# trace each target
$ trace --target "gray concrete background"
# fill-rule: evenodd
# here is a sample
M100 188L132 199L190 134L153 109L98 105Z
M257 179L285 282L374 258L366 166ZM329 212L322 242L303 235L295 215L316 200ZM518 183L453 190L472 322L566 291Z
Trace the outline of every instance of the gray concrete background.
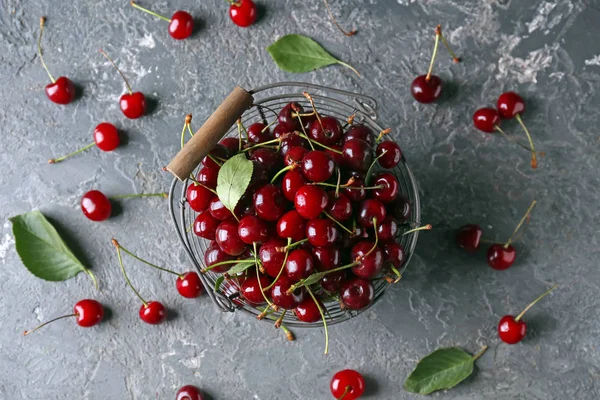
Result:
M182 8L202 20L194 38L177 43L168 36L165 24L131 8L126 1L108 0L67 2L2 0L0 10L1 142L0 211L3 222L0 234L0 399L171 399L182 384L196 384L216 399L329 399L329 379L338 369L357 368L367 377L369 399L410 399L401 386L416 361L437 347L457 345L475 353L484 343L490 345L473 376L453 390L431 396L440 399L596 399L600 397L600 311L598 259L599 191L600 5L597 1L383 0L331 1L342 25L359 29L359 35L347 39L328 20L322 1L260 1L264 13L257 25L245 30L231 24L223 0L151 2L152 8L167 15ZM178 316L161 326L148 326L137 319L138 302L121 277L110 237L149 259L182 271L189 267L168 217L166 199L122 201L120 214L101 224L86 220L79 209L79 196L93 187L112 195L166 190L171 177L160 170L176 152L184 114L193 113L196 128L236 83L249 88L271 82L297 79L362 92L380 100L380 118L393 129L420 183L424 220L437 229L421 236L416 253L402 282L390 290L376 306L357 319L331 328L331 355L323 356L322 330L296 330L298 340L288 344L281 332L244 315L218 314L206 297L190 301L176 294L173 279L126 260L133 281L147 298L161 300ZM38 208L48 215L101 281L102 291L96 292L85 274L62 284L32 278L17 258L7 217ZM540 151L546 152L537 171L530 170L527 153L498 136L481 134L472 127L471 116L476 107L495 104L498 94L508 89L520 92L527 101L526 121ZM485 251L470 256L454 248L453 233L463 223L481 223L487 238L505 240L532 199L539 199L528 233L516 246L519 259L509 271L497 272L486 266ZM278 71L264 47L286 33L306 33L363 73L361 79L339 65L299 76ZM414 76L426 72L433 40L432 29L439 21L464 62L453 66L442 50L435 72L447 83L443 99L432 106L416 104L407 90ZM83 88L83 96L71 105L61 107L49 102L42 90L48 79L37 58L35 45L40 15L49 17L44 43L47 64L55 76L66 75ZM91 330L79 329L73 321L63 321L25 338L21 331L49 318L70 311L77 299L95 297L112 309L106 322ZM115 123L127 135L127 144L110 154L93 150L60 165L49 166L45 161L89 142L94 125L105 120ZM494 329L502 314L516 313L554 282L561 287L526 316L531 328L527 339L515 346L500 344ZM117 105L125 85L96 50L101 47L111 53L136 89L155 99L154 111L138 121L125 120ZM503 124L507 131L524 137L513 121Z

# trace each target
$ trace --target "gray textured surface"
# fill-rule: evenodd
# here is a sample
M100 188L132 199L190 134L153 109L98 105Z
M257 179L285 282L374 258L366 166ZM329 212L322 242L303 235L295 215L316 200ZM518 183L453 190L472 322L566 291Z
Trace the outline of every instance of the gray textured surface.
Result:
M230 23L223 0L153 2L153 9L167 14L177 8L188 10L203 22L195 38L176 43L166 33L166 25L130 8L125 1L2 1L0 6L1 146L0 202L2 219L37 207L54 220L101 281L102 292L95 292L85 274L63 284L35 280L19 262L7 221L0 232L0 399L170 399L181 384L195 383L216 399L328 399L330 376L341 368L356 368L368 376L370 399L408 399L401 384L418 359L439 346L459 345L473 352L486 343L492 348L479 360L477 373L455 389L432 396L441 399L596 399L600 397L600 310L598 262L599 190L600 8L598 1L364 0L332 2L343 24L359 28L357 37L345 38L331 25L321 1L262 1L265 13L256 25L244 31ZM380 118L392 127L420 183L424 219L438 229L422 236L404 281L389 291L378 305L360 317L331 329L331 355L322 356L322 331L297 331L298 341L288 344L281 333L244 315L217 314L207 297L192 302L177 295L172 278L128 262L131 277L146 297L163 300L178 316L160 327L144 325L137 319L138 301L124 285L110 240L112 236L147 258L183 271L187 261L173 233L165 199L122 201L122 213L101 224L88 222L78 209L79 197L93 187L110 194L165 190L171 179L159 169L175 154L184 114L192 112L198 125L236 83L251 87L274 81L299 79L375 95L381 103ZM493 105L499 93L512 88L524 95L528 107L525 117L539 150L546 152L537 171L530 170L527 154L500 137L478 134L471 125L471 114L478 106ZM512 269L500 273L487 267L484 252L468 256L453 246L453 229L467 222L481 223L488 238L505 239L533 198L539 200L529 231L517 246L518 260ZM363 74L361 79L342 67L332 67L297 77L277 70L263 48L285 33L308 33ZM442 50L436 71L448 84L443 100L428 106L413 103L407 89L413 77L426 71L432 42L431 31L438 22L443 23L448 37L465 62L452 66ZM46 59L55 76L66 75L83 87L83 98L63 108L49 102L42 91L47 79L35 52L38 17L47 14ZM99 327L87 331L66 320L24 339L20 333L40 321L70 310L74 302L92 296L111 307L111 317ZM528 315L531 331L526 340L515 346L500 345L494 328L501 315L516 312L554 281L562 286ZM124 87L116 73L96 51L101 46L113 55L135 88L158 100L152 114L132 122L121 115L117 100ZM57 166L44 162L90 141L92 127L106 119L126 132L128 143L109 155L94 150ZM507 131L523 135L514 122L504 124Z

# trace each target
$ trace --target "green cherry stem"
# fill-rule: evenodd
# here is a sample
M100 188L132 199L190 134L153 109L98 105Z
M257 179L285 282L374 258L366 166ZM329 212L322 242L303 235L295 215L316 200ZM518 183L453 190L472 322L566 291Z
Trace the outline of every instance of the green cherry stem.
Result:
M483 347L477 354L473 356L473 361L477 360L477 359L483 355L488 348L487 344L486 346Z
M73 152L61 157L48 160L49 165L50 164L54 164L62 161L68 158L78 154L92 147L97 143L93 142Z
M185 147L184 146L185 133L188 129L190 133L193 138L193 135L191 131L190 125L192 118L192 114L187 114L185 118L185 120L183 128L181 134L181 148Z
M159 192L161 193L149 193L131 194L121 195L111 196L110 199L125 199L129 198L146 197L159 197L168 198L168 193L164 192Z
M274 325L276 329L279 329L285 316L287 312L287 309L285 309L280 315L275 322Z
M292 102L292 107L293 109L296 113L296 117L297 117L303 133L307 137L307 133L301 118L302 114L298 113L298 109ZM308 142L312 150L315 150L313 143L310 141ZM310 115L316 115L318 119L318 112L317 114L315 109Z
M343 155L342 151L332 148L321 143L315 140L310 138L306 135L304 133L296 132L297 135L309 141L310 142L315 144L330 151L341 155L342 153Z
M349 386L346 386L344 391L341 397L340 397L336 400L343 400L350 391L351 391L352 387L348 385Z
M326 319L322 308L315 296L310 288L311 287L306 287L307 291L315 303L318 309L322 319L324 327L325 335L325 347L324 354L326 355L328 354L329 346L329 337Z
M280 270L275 278L272 283L263 289L262 288L263 292L269 290L275 284L282 274L285 268L290 251L289 252L289 247L291 244L291 238L288 238L288 243L285 251L286 253L280 269Z
M249 140L249 138L248 133L245 127L241 121L241 119L238 119L237 122L238 130L244 132L247 143Z
M430 230L434 227L430 224L426 224L428 225L423 226L408 230L409 231L404 232L401 236L404 236L417 231L428 230Z
M303 96L308 100L319 123L321 126L321 128L323 128L321 118L317 110L313 99L311 95L307 92L302 92Z
M381 189L385 186L383 185L361 187L357 187L341 185L341 187L345 189L356 190L370 190ZM314 182L311 184L329 187L337 187L337 185L323 182Z
M533 151L530 148L524 145L517 140L506 134L504 130L502 129L497 125L496 126L495 124L494 129L500 133L507 139L512 142L529 151Z
M296 164L292 164L290 165L285 167L278 171L273 177L270 182L272 184L276 181L279 176L288 171L296 168L297 166Z
M171 19L168 18L156 13L137 4L133 1L130 1L130 5L138 9L156 17L168 22L171 22Z
M531 158L531 167L534 169L538 168L537 167L537 157L533 143L531 136L520 115L520 114L517 113L515 117L525 132L530 145L532 157Z
M130 85L128 81L122 72L118 67L111 57L104 51L101 49L98 51L110 62L120 75L124 81L128 90L129 94L133 94L133 92Z
M439 41L441 32L441 28L439 24L437 28L436 26L436 31L434 48L427 75L425 79L428 83L431 78L432 73L439 45Z
M280 142L280 138L276 138L271 140L260 143L257 144L246 148L242 150L242 152L246 152L250 151L263 147L265 147L273 143L278 143Z
M122 273L128 285L147 308L148 304L141 296L131 283L127 275L123 264L121 252L121 247L116 239L112 238L112 244L116 247L118 259Z
M216 267L223 265L233 264L248 263L253 263L256 261L252 260L227 260L229 261L224 261L213 264L210 266L206 267L201 270L201 273L205 273L211 270Z
M294 335L287 327L282 324L281 327L281 328L284 332L288 341L293 341L295 340L295 336Z
M216 195L218 195L217 194L216 190L212 189L205 185L197 181L193 176L194 175L190 175L189 179L193 181L193 182L196 186L200 186L206 189Z
M39 325L33 329L24 331L23 336L26 336L51 323L61 319L80 316L79 315L78 313L75 313L71 314L60 316L45 322Z
M43 58L43 54L41 44L42 36L45 24L46 18L41 16L40 21L40 32L38 40L38 54L43 67L47 73L52 83L55 83L56 81L53 77L48 68Z
M523 317L526 312L530 309L537 303L545 297L551 292L559 285L555 284L549 289L537 298L524 309L515 319L517 322Z
M261 294L268 305L275 310L278 310L277 306L272 303L268 298L264 292L264 290L261 283L260 276L259 264L257 256L257 249L256 242L253 242L254 256L254 261L256 269L256 275Z
M353 234L354 232L349 229L331 215L325 211L323 211L324 215L328 218L330 219L348 233Z
M365 175L365 181L364 179L365 184L368 184L370 180L371 176L371 172L375 164L379 159L385 155L387 151L385 149L381 154L374 159L373 160L368 169Z
M375 241L373 247L365 254L360 258L363 259L370 255L377 247L378 245L378 240L377 223L377 219L375 218L372 219L374 232L375 237Z
M122 245L115 240L116 244L112 243L119 248L124 252L135 259L142 262L149 266L159 270L162 271L175 275L179 276L177 277L182 277L183 275L174 271L158 266L147 261L141 258L122 246Z
M389 134L391 132L391 128L388 128L381 130L376 140L376 143L378 143L382 140L384 136Z
M525 221L528 217L538 201L534 200L520 221L505 245L503 246L507 249L509 245L514 242L513 239L514 237L521 228Z
M284 251L290 250L302 244L307 242L309 240L306 238L301 240L300 240L290 244L285 247Z
M441 25L436 26L436 35L439 35L439 37L442 42L451 56L453 60L454 63L459 63L461 60L452 50L449 45L447 41L443 35L441 29Z

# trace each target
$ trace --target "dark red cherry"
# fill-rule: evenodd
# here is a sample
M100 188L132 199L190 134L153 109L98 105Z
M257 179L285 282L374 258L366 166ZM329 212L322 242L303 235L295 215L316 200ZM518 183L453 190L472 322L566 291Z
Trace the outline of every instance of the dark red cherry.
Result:
M245 279L241 286L241 295L249 302L255 305L265 304L265 297L268 297L269 291L261 293L261 286L263 289L271 285L271 280L267 277L261 274L259 278L255 276L250 277Z
M117 130L115 126L106 122L104 122L97 125L93 133L94 141L97 147L103 151L113 151L118 147L120 143L120 139Z
M197 175L196 180L200 183L212 189L216 189L219 170L220 169L218 166L214 167L208 166L203 166L199 171Z
M231 219L222 222L217 228L215 235L215 239L223 251L228 254L233 256L237 256L243 253L246 249L246 244L241 239L238 233L238 224L235 220Z
M355 278L341 284L340 295L343 303L348 309L357 310L363 309L371 304L374 298L374 288L370 281L360 278Z
M305 230L306 220L295 210L291 210L286 213L278 220L277 225L277 234L282 238L286 239L291 238L293 242L299 241L305 238Z
M411 85L411 94L415 100L421 103L432 103L440 97L442 90L442 82L440 78L435 75L431 75L429 80L426 79L426 75L421 75L416 77L413 81Z
M212 216L218 220L222 221L233 218L233 215L229 209L227 209L217 196L213 196L209 203L208 209Z
M264 148L260 148L253 151L250 158L252 160L262 164L269 171L275 171L281 167L281 160L280 156L271 149Z
M245 193L252 193L259 187L269 182L270 178L269 172L266 167L256 161L252 161L253 163L253 171L250 184Z
M301 128L298 119L293 116L296 112L303 113L303 108L300 104L296 102L288 103L288 104L282 108L278 115L278 122L281 127L283 127L279 129L287 129L289 133ZM295 107L298 111L293 110Z
M516 258L516 252L513 246L511 245L506 246L501 244L492 244L488 250L487 255L487 259L488 263L493 269L500 270L504 270L509 268L514 262Z
M316 141L325 145L333 145L341 140L343 133L341 125L337 118L329 116L321 116L320 119L317 119L312 122L309 127L308 132L309 137Z
M330 270L336 268L340 266L342 261L341 256L340 249L336 247L313 247L312 252L316 267L319 271L323 271Z
M248 216L256 216L256 214L253 203L250 195L244 194L240 200L234 210L235 214L238 218L242 218Z
M373 226L373 218L379 223L383 222L386 216L386 210L384 205L380 201L373 199L367 199L360 205L357 221L363 226L368 228Z
M287 244L286 240L276 237L270 239L260 247L258 255L266 274L272 277L276 277L279 273L281 269L285 267L284 263L285 259L285 251L284 249Z
M378 162L381 167L389 169L394 168L400 161L402 157L402 153L400 147L395 142L389 141L385 141L380 143L377 147L376 152L376 156L380 158L378 158Z
M303 147L299 146L294 146L289 148L288 152L284 155L284 166L288 166L292 164L300 164L305 156L309 151L309 150Z
M343 193L339 193L337 197L335 195L335 191L333 190L328 192L329 202L326 211L334 218L338 221L342 222L348 220L352 215L353 210L351 202L349 198Z
M213 158L217 160L220 159L227 159L229 155L227 148L220 144L218 144L209 152L210 158L207 154L202 160L202 165L209 167L218 169L221 167L213 159Z
M91 327L97 325L103 319L104 313L104 308L101 303L95 300L91 299L84 299L77 302L74 306L74 314L76 314L76 321L79 326L84 327Z
M355 139L359 139L367 142L371 147L374 143L375 138L374 138L372 130L368 127L359 123L358 125L353 125L347 129L346 133L343 138L344 143L350 140Z
M314 246L330 246L337 242L340 238L340 233L335 223L329 219L316 219L316 218L308 221L306 225L306 236L310 244Z
M294 169L287 172L284 176L281 183L281 189L285 198L289 201L294 202L296 194L300 188L304 186L308 182L302 173L298 169Z
M501 94L498 99L497 104L497 108L498 112L502 118L510 119L513 118L518 114L522 114L525 110L525 106L524 101L521 96L514 92L510 91Z
M296 191L296 194L294 199L296 210L303 218L310 219L318 217L325 209L329 200L326 192L320 187L316 185L305 185Z
M310 253L303 249L295 249L288 254L288 258L285 267L286 274L292 281L296 282L306 278L314 272L315 268L315 263Z
M364 393L365 387L365 381L361 374L354 370L347 369L338 372L334 375L330 383L330 389L332 394L336 399L353 400L358 399Z
M204 400L202 393L197 387L191 385L187 385L182 387L177 391L176 400Z
M373 250L374 243L367 241L361 241L354 245L351 250L351 259L358 262L357 266L352 267L352 272L357 276L367 279L371 279L378 275L382 271L384 260L384 255L381 249L377 245Z
M396 201L388 205L388 210L395 219L400 223L406 222L410 218L411 208L409 199L402 195L399 195L396 200Z
M366 198L366 189L343 189L342 192L353 202L360 202ZM362 178L355 178L351 186L353 188L364 188L364 182Z
M378 224L377 228L378 236L379 240L384 242L394 240L398 232L398 228L397 224L393 218L388 215L382 222Z
M285 137L281 139L280 146L280 150L281 154L285 156L291 148L296 147L304 147L308 146L308 142L303 138L294 133L290 133Z
M202 283L199 276L197 272L191 271L186 273L181 276L177 277L176 282L176 288L180 295L186 298L196 298L200 296L203 292L203 288Z
M302 163L302 171L307 179L313 182L325 182L332 176L335 166L335 165L332 159L326 152L316 150L308 152L303 158Z
M208 247L204 253L204 259L206 267L209 267L215 264L226 261L232 261L235 257L228 254L223 251L217 243L216 241L211 241ZM228 271L234 264L225 264L209 269L212 271L218 273L223 273Z
M255 3L251 0L237 0L232 2L229 9L229 14L231 19L237 26L242 27L247 27L253 24L256 20L257 16L257 12Z
M312 323L320 320L321 318L319 307L320 306L323 311L324 309L323 305L319 300L319 306L317 304L313 299L313 298L309 296L301 303L294 309L294 313L299 320L307 323Z
M134 92L132 93L127 93L122 95L119 100L120 108L123 114L128 118L132 119L136 119L141 117L145 114L146 108L146 100L144 94L140 92Z
M382 245L385 256L385 261L391 263L395 268L400 268L404 262L405 258L404 250L402 246L395 242L390 242Z
M367 171L372 161L372 155L370 146L366 141L359 139L352 139L345 142L342 149L345 165L354 170L363 172Z
M484 132L489 133L493 133L498 125L500 121L500 117L497 110L492 108L479 108L473 115L473 122L476 128Z
M384 203L390 203L394 201L398 195L399 191L399 184L397 178L392 174L388 172L385 172L378 175L373 184L375 186L383 186L382 188L373 190L373 194L376 199Z
M192 35L194 26L194 20L192 16L187 12L183 11L176 11L172 16L168 28L169 33L174 39L178 40L182 40L187 38Z
M186 198L190 206L193 210L198 212L206 210L209 206L213 198L217 198L213 193L203 186L193 183L188 186L186 193Z
M481 237L482 237L482 229L478 225L472 224L467 224L462 227L458 230L456 235L456 239L458 246L470 252L473 252L479 249Z
M210 240L214 240L217 227L218 227L221 222L212 216L208 210L204 210L199 212L193 224L193 232L198 236Z
M284 275L281 275L271 288L271 296L272 302L277 306L289 310L296 308L304 300L306 292L303 286L288 294L288 291L294 283L291 279Z
M330 144L331 149L332 149L337 151L333 151L329 149L324 150L332 159L337 166L343 166L344 164L344 159L342 151L344 146L336 144L332 144L331 146Z
M259 122L251 125L247 128L247 131L249 144L257 144L265 142L269 140L274 139L270 131L268 126L263 123Z
M139 311L139 316L141 320L148 324L154 325L162 323L166 320L166 310L162 303L155 301L151 301L146 304L142 304Z
M239 223L238 230L238 234L240 238L243 242L247 244L251 244L255 243L260 244L264 242L268 239L269 234L269 230L267 224L262 220L255 216L250 215L242 218Z
M76 90L74 85L72 81L66 77L61 76L54 82L46 85L45 90L48 98L54 103L63 105L68 104L74 100L76 94Z
M93 221L103 221L109 218L112 211L112 207L109 199L101 192L97 190L92 190L87 192L82 196L81 203L81 208L84 215L89 219Z
M330 293L337 293L340 289L343 282L345 282L347 274L345 270L341 270L330 273L326 275L320 280L320 284L323 289Z
M235 137L225 137L227 138L222 139L219 143L227 149L228 154L232 156L238 153L240 150L239 142L239 138ZM246 145L245 141L242 141L242 148L243 150L245 143Z
M254 195L254 206L257 216L266 221L276 221L286 212L286 206L285 199L282 194L280 189L276 186L272 184L267 184L258 189Z
M508 344L515 344L521 341L526 335L526 323L522 320L516 321L514 316L510 315L506 315L499 321L498 328L498 332L500 339L504 342Z

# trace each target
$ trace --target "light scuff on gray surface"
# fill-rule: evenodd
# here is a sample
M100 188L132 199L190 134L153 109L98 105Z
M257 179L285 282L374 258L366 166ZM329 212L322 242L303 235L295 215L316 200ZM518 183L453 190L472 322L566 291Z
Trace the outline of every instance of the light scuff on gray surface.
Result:
M597 259L600 243L598 234L600 85L600 5L598 1L380 0L331 1L332 8L344 26L358 28L356 37L346 38L330 23L322 1L261 0L263 15L255 26L245 30L232 25L223 0L152 2L152 9L168 15L178 9L187 10L203 22L194 38L177 43L168 36L166 24L133 9L123 0L65 1L3 0L0 5L1 163L0 301L4 308L0 320L0 399L171 399L182 384L196 384L216 399L329 399L329 379L338 369L356 368L368 378L368 399L416 399L402 390L403 381L421 357L440 346L458 345L474 352L486 343L491 349L478 361L475 375L452 390L430 396L437 399L600 399L600 276ZM126 259L131 277L146 298L163 301L177 316L161 327L144 325L137 317L139 303L122 280L110 237L146 258L181 271L191 268L174 234L164 198L122 201L120 214L103 223L88 222L79 210L79 197L92 187L111 194L166 190L171 178L160 170L177 151L184 115L192 112L196 128L237 83L249 88L276 81L302 80L377 96L380 116L402 147L420 184L424 222L433 224L436 230L422 235L405 277L373 308L355 320L331 328L331 355L322 356L322 330L296 330L298 340L288 344L281 332L241 314L218 314L206 296L193 302L176 294L174 279ZM33 279L17 258L7 217L36 208L45 212L99 278L103 291L96 292L85 274L62 284ZM475 132L470 117L479 106L493 106L499 93L515 89L527 100L525 119L543 156L538 170L530 170L527 153L498 136ZM493 271L485 263L485 251L468 256L454 246L453 230L466 223L480 223L489 239L505 240L533 198L539 201L527 234L517 245L518 261L508 272ZM299 76L278 71L264 48L286 33L305 33L361 72L361 79L345 68L335 66ZM409 95L410 81L428 67L434 27L440 23L463 62L454 66L442 50L435 69L446 84L443 98L434 105L417 105ZM48 19L44 42L46 61L55 76L66 75L83 88L83 97L64 108L50 103L42 90L48 81L35 52L39 17L44 14ZM106 322L94 329L81 329L72 321L62 321L24 338L21 332L50 317L69 312L77 299L95 297L112 309ZM500 345L494 329L501 315L515 313L553 283L561 286L527 315L531 331L521 345ZM125 120L117 106L124 84L97 50L102 47L114 57L133 86L155 100L152 113L138 121ZM126 134L127 143L111 154L93 150L55 166L45 161L90 142L93 127L101 121L111 121ZM524 137L516 122L508 121L503 126L508 132Z

